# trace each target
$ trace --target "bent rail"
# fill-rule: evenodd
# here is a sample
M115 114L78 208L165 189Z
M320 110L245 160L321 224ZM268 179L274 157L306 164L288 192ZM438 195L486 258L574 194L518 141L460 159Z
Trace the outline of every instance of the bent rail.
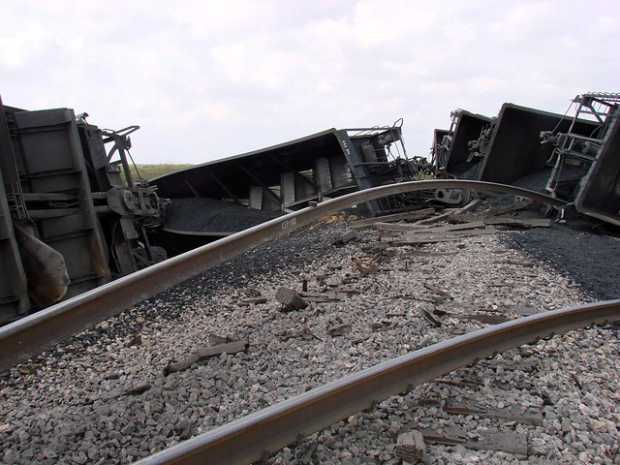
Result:
M542 313L496 325L454 338L379 364L367 369L350 375L222 426L139 461L133 465L237 465L248 464L261 459L304 436L311 434L351 415L359 412L388 397L408 390L415 386L428 381L494 353L534 341L539 338L600 322L620 320L620 300L610 301Z
M184 281L220 263L262 243L287 236L293 231L311 223L327 215L355 205L388 196L438 188L460 188L480 191L505 193L526 197L534 201L558 207L566 204L562 201L536 192L512 186L486 182L462 180L431 180L407 182L382 186L352 193L285 215L218 240L151 266L74 297L0 328L0 373L20 361L42 352L59 341L122 311L131 305L146 299L174 285Z

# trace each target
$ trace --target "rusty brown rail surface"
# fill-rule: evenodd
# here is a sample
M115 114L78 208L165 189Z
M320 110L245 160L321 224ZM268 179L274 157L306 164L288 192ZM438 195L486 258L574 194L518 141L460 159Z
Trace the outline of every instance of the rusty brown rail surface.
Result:
M203 434L139 461L133 465L237 465L248 464L267 457L283 447L363 410L392 395L403 393L416 386L495 353L549 336L592 324L620 320L620 299L546 312L481 329L387 361L319 387L293 398L269 407Z
M201 273L211 267L265 242L287 236L293 231L316 221L327 215L361 203L393 195L442 188L457 188L488 192L506 193L527 198L556 207L565 206L564 202L540 193L508 185L468 180L430 180L407 182L387 185L356 192L323 202L280 217L234 234L156 264L74 297L0 328L0 373L17 363L41 352L68 337L122 311L132 305L153 296L166 289Z

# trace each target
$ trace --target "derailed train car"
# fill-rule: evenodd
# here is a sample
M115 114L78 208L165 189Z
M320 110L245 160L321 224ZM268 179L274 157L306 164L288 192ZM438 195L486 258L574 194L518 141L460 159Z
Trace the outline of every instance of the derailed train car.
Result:
M307 206L310 202L388 183L414 179L419 163L407 157L399 125L382 127L345 129L331 129L273 146L188 168L153 180L161 195L171 199L164 225L155 240L175 254L278 216L287 211ZM369 202L366 206L372 215L403 209L410 199L401 196Z
M480 128L477 136L475 130L457 144L453 143L462 125L474 126L472 114L463 110L453 113L453 123L450 131L443 138L443 144L437 144L437 130L434 136L433 153L437 153L436 172L447 176L516 185L546 192L573 204L578 212L615 224L620 225L620 162L620 141L618 137L620 112L620 94L608 93L587 93L579 95L573 99L576 109L573 116L562 115L532 108L506 103L502 107L497 117L491 119L485 124L478 122Z
M154 187L132 178L127 157L130 142L129 134L138 127L132 127L119 131L102 130L87 121L85 115L76 116L72 110L66 108L29 111L2 105L0 100L0 277L0 324L16 319L34 309L41 308L106 283L115 277L130 273L165 258L165 250L150 244L148 232L161 224L162 206Z
M131 135L139 126L132 126L116 131L101 129L89 121L86 114L76 115L73 110L65 108L31 111L3 105L0 101L0 325L96 287L194 247L254 225L316 200L386 183L412 179L416 170L415 161L407 158L399 125L347 130L330 130L268 148L210 163L163 177L150 183L133 177L130 167ZM407 199L395 198L369 203L368 207L372 214L402 208Z

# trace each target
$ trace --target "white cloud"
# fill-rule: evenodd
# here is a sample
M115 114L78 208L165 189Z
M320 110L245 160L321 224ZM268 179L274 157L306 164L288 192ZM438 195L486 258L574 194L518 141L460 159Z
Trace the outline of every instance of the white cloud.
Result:
M426 154L434 128L448 126L450 110L459 107L494 115L505 100L562 112L574 94L586 90L616 90L619 67L615 58L620 35L617 29L619 7L614 2L538 1L505 2L479 1L430 2L397 0L387 3L374 0L297 2L236 0L176 2L78 2L59 0L52 2L14 2L3 6L3 27L0 33L0 91L6 103L31 109L64 106L91 113L93 121L105 127L119 127L136 122L144 128L134 136L135 157L141 162L199 162L265 146L329 127L347 127L391 122L403 115L409 154ZM607 12L596 17L592 10Z

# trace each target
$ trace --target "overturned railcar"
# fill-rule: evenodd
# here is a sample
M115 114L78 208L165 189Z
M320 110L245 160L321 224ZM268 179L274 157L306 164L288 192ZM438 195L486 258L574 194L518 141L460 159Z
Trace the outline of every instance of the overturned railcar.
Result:
M150 183L136 178L131 168L131 135L139 126L132 126L116 131L102 129L91 123L86 114L76 115L71 109L63 108L32 111L3 105L0 99L0 277L0 324L14 320L28 313L76 295L194 247L265 221L292 209L300 208L316 200L395 181L412 179L416 169L415 161L407 158L399 126L324 131L304 138L164 176ZM374 213L402 208L406 199L395 197L369 203L367 208Z
M269 147L185 169L153 180L161 195L170 199L171 204L167 212L164 225L155 240L173 253L181 252L275 217L287 211L304 207L310 202L392 182L413 179L416 171L415 161L407 158L399 126L369 128L331 129ZM406 199L391 198L369 202L367 206L371 215L403 208Z
M486 122L461 109L452 114L453 122L449 134L441 134L441 144L438 140L438 129L434 134L434 153L439 174L456 177L515 185L545 192L573 204L577 212L620 226L620 130L620 93L583 93L573 99L576 109L573 116L558 114L508 103L503 105L497 117ZM466 135L460 126L471 128ZM456 137L460 132L461 137L457 145Z
M577 134L589 134L596 129L598 123L581 119L573 122L567 116L505 102L497 117L489 118L463 110L458 110L452 113L452 126L449 135L444 137L444 145L449 147L444 173L451 177L511 184L524 184L532 188L544 190L545 182L551 171L550 161L554 150L553 144L541 144L541 133L550 132L558 133L566 132L570 127ZM450 138L446 144L446 137Z
M575 207L579 212L609 223L620 226L620 93L592 92L576 96L573 101L577 106L571 125L566 133L551 134L555 146L552 173L547 186L553 193L561 187L565 171L576 166L586 173L579 181L576 191ZM589 117L596 122L596 129L585 135L575 130L576 124L580 117Z
M478 139L480 135L492 122L492 118L462 109L458 109L451 113L451 123L450 130L445 134L441 134L442 139L437 147L436 170L439 177L450 177L466 179L476 179L479 172L479 158L473 156L469 146L470 142ZM439 136L436 129L435 140Z
M613 224L620 226L620 115L616 115L611 122L610 129L603 142L591 169L584 180L576 201L577 209L583 213Z
M143 181L132 179L127 158L130 141L129 134L138 127L132 127L119 131L102 130L86 121L86 115L75 116L73 110L65 108L29 111L3 105L0 99L0 277L0 323L12 321L34 309L41 308L101 285L117 276L127 274L165 258L165 250L150 245L147 232L160 224L162 206L154 188Z
M550 163L553 152L553 144L541 143L541 132L566 132L571 126L571 119L563 115L517 105L506 103L502 107L498 116L487 133L481 135L482 141L478 143L481 147L481 167L479 180L509 184L520 184L540 190L546 188L546 180L551 172ZM585 120L577 120L572 127L576 133L585 135L590 134L596 129L597 123ZM586 173L577 169L571 176L578 180ZM570 182L567 174L566 183Z

